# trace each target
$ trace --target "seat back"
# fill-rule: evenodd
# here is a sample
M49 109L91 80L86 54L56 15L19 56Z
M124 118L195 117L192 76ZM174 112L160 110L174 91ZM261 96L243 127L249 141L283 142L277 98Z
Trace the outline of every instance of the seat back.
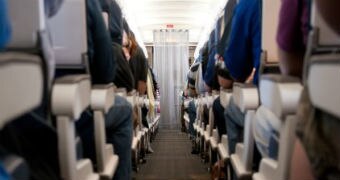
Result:
M0 107L0 126L2 127L5 123L18 117L23 114L28 112L36 107L40 104L42 99L43 85L43 79L42 60L38 56L21 53L7 52L0 54L0 82L2 87L0 89L1 102Z
M313 28L312 35L313 35L310 40L310 42L312 42L311 46L314 47L335 47L339 48L340 44L340 36L335 33L326 23L321 16L320 11L319 13L318 7L317 9L314 1L312 4L311 22L312 30Z
M269 63L278 62L278 47L276 43L276 35L278 26L279 12L281 5L281 1L279 0L263 0L262 3L262 42L262 61L266 63L269 62Z
M9 11L9 15L12 27L12 37L11 41L8 46L9 48L22 49L26 49L38 46L39 32L46 30L45 23L44 4L44 0L27 0L23 1L19 0L9 0L8 3Z
M87 63L87 42L86 9L86 0L64 0L64 3L57 15L56 15L49 21L52 37L53 43L53 47L55 54L57 68L68 68L66 69L75 68L88 68Z
M328 54L324 55L316 55L311 57L308 73L308 77L307 84L309 91L309 95L311 102L313 106L322 110L340 119L340 109L339 111L340 103L340 84L338 80L340 76L339 71L340 73L340 55L336 54Z

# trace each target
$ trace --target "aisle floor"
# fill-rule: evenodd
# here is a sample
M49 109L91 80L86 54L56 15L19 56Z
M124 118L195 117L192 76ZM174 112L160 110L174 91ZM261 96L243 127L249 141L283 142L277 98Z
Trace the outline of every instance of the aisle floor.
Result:
M140 166L140 170L138 173L134 173L134 178L137 180L207 180L211 178L207 170L207 165L203 164L200 159L198 155L191 155L191 144L189 139L187 135L179 131L175 130L164 130L160 129L157 135L155 140L153 141L152 146L154 153L146 156L147 163Z

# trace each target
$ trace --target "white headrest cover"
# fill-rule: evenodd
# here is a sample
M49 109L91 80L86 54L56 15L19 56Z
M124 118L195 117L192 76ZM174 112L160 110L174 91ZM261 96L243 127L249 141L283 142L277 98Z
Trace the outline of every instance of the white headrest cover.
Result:
M87 51L87 38L86 13L86 7L85 0L68 0L64 2L59 11L49 22L53 41L53 46L57 65L83 65L83 56Z
M253 85L248 84L234 83L233 88L233 99L235 103L240 109L244 114L247 110L252 110L256 109L259 105L259 97L257 87L256 87Z
M52 112L57 116L64 116L69 117L73 120L78 120L83 111L90 105L91 88L91 84L90 79L88 75L71 75L60 78L56 80L53 86L52 95Z
M278 75L262 75L260 82L260 96L262 105L267 108L271 110L278 118L282 118L287 115L295 114L297 109L300 98L301 93L303 88L298 78L284 76Z
M262 10L262 49L266 51L267 58L265 59L269 62L277 62L278 60L278 47L276 43L276 35L278 26L279 18L279 13L281 5L281 0L263 0L262 5L263 5Z
M114 103L114 98L113 85L111 84L107 85L97 85L93 86L91 94L91 107L93 110L97 110L102 111L105 113L107 113L113 105Z
M2 128L5 123L29 111L38 106L41 102L43 91L43 74L42 70L41 59L37 56L19 53L0 53L0 82L1 86L0 91L0 128Z
M308 81L308 85L309 93L311 101L314 106L323 110L339 118L340 118L340 80L339 82L340 76L340 56L332 55L319 55L321 56L316 56L312 58L312 62L309 70Z
M12 27L12 38L10 43L7 47L14 48L31 48L36 47L38 39L38 32L39 32L45 29L44 1L45 0L8 0L9 14Z
M315 3L313 3L311 18L311 23L313 27L317 27L319 30L318 44L321 45L325 46L340 45L340 38L327 24L323 19L320 14L319 10L316 7Z

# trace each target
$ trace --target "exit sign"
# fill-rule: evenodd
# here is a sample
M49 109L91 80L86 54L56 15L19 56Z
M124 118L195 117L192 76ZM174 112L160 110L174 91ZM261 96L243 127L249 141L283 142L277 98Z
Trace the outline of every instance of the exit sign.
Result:
M167 23L166 28L174 28L174 25L172 24L168 24Z

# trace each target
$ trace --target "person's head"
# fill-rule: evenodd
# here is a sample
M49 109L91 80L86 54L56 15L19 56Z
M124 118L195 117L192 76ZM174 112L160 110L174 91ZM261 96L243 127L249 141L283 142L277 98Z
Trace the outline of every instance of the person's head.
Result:
M136 53L138 46L138 44L135 37L134 33L131 31L129 31L128 36L130 44L128 45L130 45L129 48L131 56L132 56Z
M340 1L338 0L316 0L317 6L322 16L328 25L336 32L340 35L340 13L339 9L340 5Z

